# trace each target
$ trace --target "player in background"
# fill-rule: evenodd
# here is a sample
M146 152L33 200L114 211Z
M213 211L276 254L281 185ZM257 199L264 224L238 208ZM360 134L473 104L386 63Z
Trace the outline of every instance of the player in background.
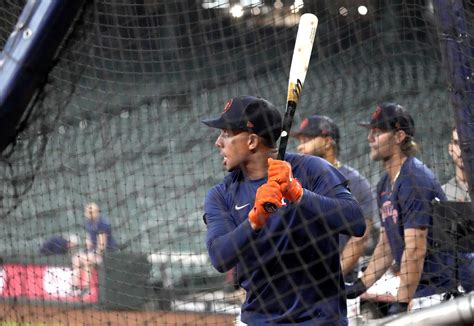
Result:
M375 196L366 178L353 168L339 161L340 145L339 146L340 136L339 129L335 122L327 116L313 115L306 118L301 122L299 130L290 134L298 139L299 143L297 151L302 154L312 155L324 158L338 169L349 181L349 188L354 196L358 201L365 217L367 228L363 237L351 237L341 234L339 238L339 245L341 253L341 260L342 272L345 278L346 282L354 282L357 278L358 273L360 269L358 262L360 257L365 253L368 243L371 238L370 233L372 229L374 217L377 212Z
M394 269L399 275L400 283L397 295L393 297L389 309L389 314L394 314L440 303L444 298L443 294L453 289L451 269L447 265L447 255L430 250L432 246L432 227L431 202L435 199L447 200L433 173L420 161L414 155L418 149L414 139L415 127L411 114L401 106L395 103L385 103L377 106L371 117L371 122L364 125L370 128L368 138L371 160L382 162L385 172L378 184L376 193L381 221L381 229L378 243L362 277L346 288L348 298L354 298L362 294L380 278L394 262Z
M325 159L337 168L349 181L348 187L359 203L363 212L367 226L366 231L363 237L356 237L339 234L339 248L341 256L341 261L342 273L346 282L350 283L355 282L361 269L359 262L359 258L366 254L371 254L374 247L374 237L378 236L378 231L372 234L374 217L377 212L375 196L366 178L353 168L343 163L339 160L340 147L340 134L339 129L335 122L329 117L320 115L312 115L302 120L298 131L291 133L292 136L298 139L299 143L297 150L300 154L314 155ZM356 318L360 316L360 303L358 298L347 301L347 306L348 310L347 314L348 318Z
M70 253L74 251L78 248L79 244L79 240L76 234L68 234L64 236L60 235L54 235L49 238L41 245L40 249L40 253L44 255L64 255Z
M461 150L459 144L459 139L456 127L453 127L451 134L451 139L448 145L448 151L454 164L455 170L455 176L442 186L442 188L446 195L448 200L462 202L471 202L463 163L461 155ZM460 253L459 279L464 291L469 292L474 291L474 253Z
M86 219L85 227L87 235L86 238L86 251L73 255L72 261L73 271L73 293L77 295L86 295L90 292L91 276L91 270L93 267L101 264L103 260L103 256L106 251L113 251L118 250L118 246L112 234L111 227L108 220L100 211L99 207L96 203L92 202L85 205L84 210L84 215Z
M452 201L465 202L471 202L470 197L462 159L461 154L461 150L459 144L459 140L457 131L456 126L452 128L450 143L448 145L448 152L452 159L454 165L455 171L455 176L442 186L442 188L446 195L448 200Z
M225 272L236 266L239 285L246 290L246 299L242 306L242 321L251 325L271 324L328 325L347 325L344 284L340 269L338 245L339 233L361 236L365 233L365 223L360 207L347 188L344 176L325 160L315 157L291 153L285 154L285 161L276 160L276 143L281 132L282 123L279 111L266 99L250 96L239 96L228 101L220 117L202 121L210 127L221 129L215 145L223 158L223 168L229 172L223 181L209 190L204 201L204 220L207 225L206 243L211 262L218 271ZM273 213L266 212L263 205L268 202L279 208Z

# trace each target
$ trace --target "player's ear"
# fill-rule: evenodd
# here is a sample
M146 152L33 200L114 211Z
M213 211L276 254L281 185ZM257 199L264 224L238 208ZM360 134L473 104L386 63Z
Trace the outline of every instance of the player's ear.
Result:
M407 135L404 130L398 130L395 132L395 136L397 143L397 144L401 144L405 139L407 136Z
M256 134L252 133L250 134L249 135L248 140L247 142L249 150L255 150L258 146L263 140Z
M329 149L331 148L333 143L333 139L330 137L324 137L324 143L325 149Z

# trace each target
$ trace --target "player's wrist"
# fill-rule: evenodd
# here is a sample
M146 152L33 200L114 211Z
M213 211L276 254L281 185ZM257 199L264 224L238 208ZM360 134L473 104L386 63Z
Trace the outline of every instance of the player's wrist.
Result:
M258 230L262 228L265 225L268 218L268 214L260 212L256 205L254 206L249 213L248 218L251 226L253 230Z
M291 202L299 203L301 200L302 195L303 197L303 188L301 184L298 179L294 178L289 184L284 196Z
M263 227L261 226L260 226L254 223L249 219L249 223L251 228L252 228L253 231L258 231Z

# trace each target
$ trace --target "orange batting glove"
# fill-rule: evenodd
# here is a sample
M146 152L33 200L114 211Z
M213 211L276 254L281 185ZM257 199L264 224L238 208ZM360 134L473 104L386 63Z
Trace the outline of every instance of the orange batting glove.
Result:
M257 189L255 201L254 206L250 212L248 216L249 220L253 224L259 229L265 225L271 213L265 211L264 206L265 203L270 203L274 205L279 208L283 207L282 206L282 200L283 196L281 192L280 186L275 182L269 181L261 186Z
M297 202L302 197L303 193L303 188L301 184L297 179L293 177L292 168L290 163L280 160L276 160L268 157L268 180L277 182L280 185L283 196L291 202Z

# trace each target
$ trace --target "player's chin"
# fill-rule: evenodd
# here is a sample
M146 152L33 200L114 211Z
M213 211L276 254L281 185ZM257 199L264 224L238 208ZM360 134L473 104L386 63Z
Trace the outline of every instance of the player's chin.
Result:
M376 161L380 161L382 158L380 154L376 151L375 150L371 150L370 155L371 160Z
M236 168L236 165L229 161L230 160L226 160L223 162L223 166L226 171L231 172Z
M228 172L233 172L237 167L238 166L233 166L231 167L225 167L225 170Z

